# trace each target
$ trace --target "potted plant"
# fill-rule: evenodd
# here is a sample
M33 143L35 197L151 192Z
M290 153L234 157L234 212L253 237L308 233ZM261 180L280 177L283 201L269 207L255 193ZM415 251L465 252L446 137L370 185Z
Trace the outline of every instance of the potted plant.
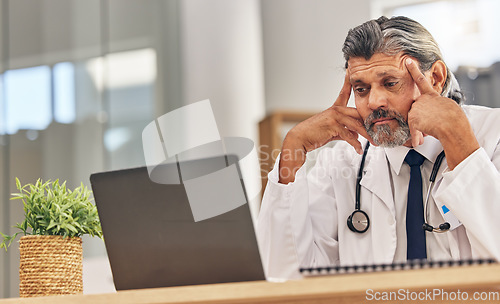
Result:
M23 234L19 241L20 245L20 297L26 297L62 294L75 294L83 292L82 266L82 243L81 236L85 234L102 238L102 232L96 207L91 203L91 192L82 184L72 191L66 187L66 182L60 184L59 180L43 182L40 178L33 184L22 185L16 177L16 187L20 193L13 193L12 199L21 199L24 205L25 217L23 223L17 223L14 227L21 230L13 235L6 235L0 232L3 237L0 247L7 248L19 234Z

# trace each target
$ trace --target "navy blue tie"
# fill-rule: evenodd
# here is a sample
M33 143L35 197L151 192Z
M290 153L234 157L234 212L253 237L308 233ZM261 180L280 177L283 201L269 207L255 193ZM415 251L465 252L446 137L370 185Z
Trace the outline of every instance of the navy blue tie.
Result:
M408 196L406 218L407 246L407 260L420 259L426 259L426 242L425 231L422 227L424 223L424 214L423 199L422 180L420 167L426 158L412 149L407 154L404 161L411 167L408 192Z

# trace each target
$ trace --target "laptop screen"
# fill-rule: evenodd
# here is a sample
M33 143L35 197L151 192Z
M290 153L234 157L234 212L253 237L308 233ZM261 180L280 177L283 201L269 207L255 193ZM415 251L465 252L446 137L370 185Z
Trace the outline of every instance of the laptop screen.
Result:
M147 288L229 282L260 280L265 279L248 202L222 214L201 220L195 221L184 183L174 184L162 184L151 181L146 167L91 174L90 178L103 232L116 290ZM205 165L210 167L215 159L201 159L180 164L192 168ZM171 166L163 170L177 170L178 166Z

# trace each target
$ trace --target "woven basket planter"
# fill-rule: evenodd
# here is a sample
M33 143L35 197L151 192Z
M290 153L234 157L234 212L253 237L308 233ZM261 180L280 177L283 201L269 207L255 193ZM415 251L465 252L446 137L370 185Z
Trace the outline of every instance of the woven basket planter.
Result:
M71 237L36 235L21 236L20 242L20 297L33 297L53 295L63 295L83 293L82 264L82 239L79 237Z

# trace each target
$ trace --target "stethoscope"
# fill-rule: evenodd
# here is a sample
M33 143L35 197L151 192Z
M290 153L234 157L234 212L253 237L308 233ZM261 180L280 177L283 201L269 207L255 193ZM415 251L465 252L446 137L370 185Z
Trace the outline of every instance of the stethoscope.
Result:
M368 216L360 207L360 199L361 181L366 157L370 143L367 141L363 154L361 162L356 181L355 210L347 219L347 225L351 231L358 233L363 233L367 231L370 225L370 221ZM447 222L440 224L438 228L435 228L427 223L427 209L431 191L434 185L435 180L445 154L443 150L436 159L429 179L430 183L424 206L424 223L422 228L427 231L440 233L448 231L451 227L449 223Z

